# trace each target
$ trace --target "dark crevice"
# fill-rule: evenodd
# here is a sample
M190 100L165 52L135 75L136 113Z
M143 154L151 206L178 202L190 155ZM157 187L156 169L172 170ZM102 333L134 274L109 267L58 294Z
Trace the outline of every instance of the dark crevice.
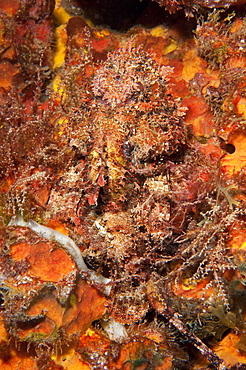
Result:
M68 11L79 14L79 12L87 18L91 20L94 25L102 25L107 26L114 30L123 31L129 29L136 21L149 4L151 0L83 0L65 0L64 4Z
M143 26L147 28L152 28L160 24L169 24L178 21L182 19L181 23L185 22L187 24L185 28L181 27L183 31L191 28L188 24L192 24L192 29L194 21L186 18L183 11L179 11L174 14L169 14L164 7L160 7L157 3L150 0L63 0L63 5L68 12L73 16L78 15L82 16L91 21L96 26L100 26L107 27L113 30L124 32L137 25Z

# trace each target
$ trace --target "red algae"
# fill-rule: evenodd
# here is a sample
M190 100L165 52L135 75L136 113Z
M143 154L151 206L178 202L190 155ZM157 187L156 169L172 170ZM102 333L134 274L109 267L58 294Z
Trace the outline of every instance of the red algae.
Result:
M158 4L166 8L170 13L174 13L179 10L181 9L185 9L187 15L190 16L194 13L197 6L199 6L207 8L228 8L229 6L233 6L243 4L245 3L245 0L193 0L195 1L189 0L152 0L158 2Z

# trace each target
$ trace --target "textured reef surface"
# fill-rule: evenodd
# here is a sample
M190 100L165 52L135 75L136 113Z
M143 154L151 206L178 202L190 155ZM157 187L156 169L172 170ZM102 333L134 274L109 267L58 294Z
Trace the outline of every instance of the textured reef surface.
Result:
M130 13L122 12L118 27L112 20L118 19L112 1L105 1L101 8L92 1L13 0L0 2L0 366L4 370L100 370L104 369L147 370L246 369L246 363L246 132L246 7L241 5L232 9L210 10L214 3L146 2L125 1ZM216 2L219 7L227 7L230 3Z

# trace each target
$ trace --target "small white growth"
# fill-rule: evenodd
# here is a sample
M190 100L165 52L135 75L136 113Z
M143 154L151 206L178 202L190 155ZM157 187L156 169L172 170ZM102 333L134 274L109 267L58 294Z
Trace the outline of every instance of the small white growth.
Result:
M147 179L144 184L144 187L147 187L151 192L156 193L163 195L167 194L170 190L169 188L169 184L167 176L160 175L153 178L147 178Z
M101 322L100 322L104 330L107 334L110 340L112 340L118 342L122 342L122 341L127 339L128 337L128 335L126 329L123 324L120 323L111 318L111 319L107 321L101 320Z
M105 227L101 225L99 220L96 220L94 223L96 227L99 231L98 234L103 237L109 237L107 238L112 239L114 238L112 234L108 232L107 231Z
M92 270L89 271L91 271L91 275L90 277L91 281L97 283L97 284L101 284L105 285L103 291L106 296L109 296L111 291L112 286L110 284L112 280L108 278L106 278L100 274L96 274L96 272Z
M66 252L70 254L76 264L78 269L82 272L87 271L92 272L90 277L93 282L106 285L104 289L104 294L109 295L110 294L111 286L107 284L111 283L111 279L106 278L92 270L87 267L85 263L82 255L80 250L73 240L69 237L57 231L46 226L41 225L32 220L24 221L22 216L14 216L9 223L8 226L13 226L28 227L38 235L50 241L54 241L60 244Z

